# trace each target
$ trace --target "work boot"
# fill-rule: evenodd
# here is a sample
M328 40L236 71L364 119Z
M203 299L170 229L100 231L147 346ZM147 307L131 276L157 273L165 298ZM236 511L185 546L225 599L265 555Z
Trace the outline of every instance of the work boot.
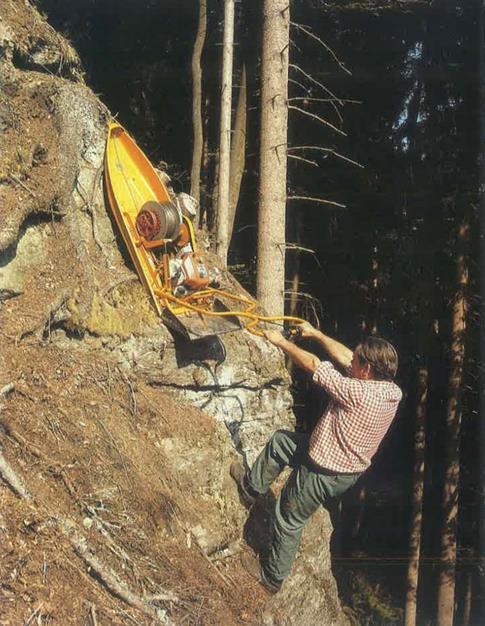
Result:
M274 582L269 579L258 559L254 555L245 553L241 557L241 564L248 574L256 580L271 594L276 594L281 589L282 581Z
M242 501L247 508L251 508L255 502L258 494L248 485L247 474L244 468L240 462L236 461L230 464L230 474L238 486L238 490Z

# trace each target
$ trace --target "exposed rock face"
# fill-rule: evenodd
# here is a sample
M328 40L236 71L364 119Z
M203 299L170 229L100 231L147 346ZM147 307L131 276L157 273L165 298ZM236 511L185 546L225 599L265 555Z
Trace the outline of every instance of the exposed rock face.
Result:
M124 470L139 457L139 469L148 460L175 484L180 484L192 506L182 506L178 530L171 530L177 515L172 514L164 532L151 533L141 527L145 537L157 542L172 541L171 532L187 536L187 551L194 540L206 556L238 542L246 515L226 474L230 458L240 452L251 462L271 432L280 427L292 427L292 404L284 362L276 350L263 340L241 331L224 336L227 358L219 367L212 362L179 364L173 337L158 319L134 273L104 203L102 173L108 111L83 82L80 63L73 49L24 0L5 0L0 8L0 226L0 329L8 345L0 358L0 388L12 379L26 397L33 394L44 374L53 386L57 377L59 390L45 395L44 403L55 414L66 410L72 416L82 404L85 409L67 433L54 435L62 444L58 463L77 463L88 472L88 460L75 452L85 439L91 447L102 445L89 435L88 400L97 385L112 403L121 392L116 386L127 384L130 396L119 416L119 434L111 413L105 428L121 437L105 454L124 457ZM328 545L331 527L324 511L309 524L301 554L283 591L242 621L256 622L260 612L264 624L336 624L344 622L330 568ZM41 448L46 443L34 415L22 420L22 398L12 399L9 419L30 443ZM139 390L170 412L171 432L141 416L136 399ZM155 495L125 505L144 508L157 499L157 482L153 469L144 476L142 471L133 473L131 489L143 491L145 479ZM217 421L203 430L195 416L192 437L184 433L192 427L186 418L199 408ZM96 516L89 517L89 507L70 511L80 517L79 523L89 530ZM139 550L131 551L128 561L149 558L141 538ZM103 490L113 477L98 474L92 489ZM218 604L220 623L240 623L237 611L223 618ZM15 462L19 450L9 444L10 459ZM31 488L39 488L39 477L32 475ZM24 616L27 608L18 605L16 617ZM91 359L95 363L90 381L87 365ZM30 466L19 461L20 471L30 472ZM10 507L16 507L14 496L8 495ZM81 493L82 485L73 485L73 492ZM66 437L73 447L64 451ZM132 584L138 584L133 565ZM56 506L51 492L47 501ZM236 564L232 575L241 575Z

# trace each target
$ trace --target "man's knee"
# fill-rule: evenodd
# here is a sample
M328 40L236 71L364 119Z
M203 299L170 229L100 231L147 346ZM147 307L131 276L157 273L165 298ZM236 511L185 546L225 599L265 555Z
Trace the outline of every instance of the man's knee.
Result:
M282 448L286 447L285 444L287 444L290 432L282 429L274 432L269 442L270 444L271 454L273 457L278 455L278 453Z

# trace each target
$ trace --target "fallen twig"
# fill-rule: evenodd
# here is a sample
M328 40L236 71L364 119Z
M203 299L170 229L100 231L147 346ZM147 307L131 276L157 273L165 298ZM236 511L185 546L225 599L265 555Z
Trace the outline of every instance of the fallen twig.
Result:
M226 585L234 584L235 583L231 580L221 572L204 551L198 543L197 540L195 543L201 554L210 566L218 575Z
M9 383L0 389L0 397L4 397L14 390L15 386L14 387L14 383Z
M3 419L1 421L1 425L8 436L15 440L18 444L29 451L33 455L46 463L47 469L62 480L69 494L76 503L78 500L78 496L64 469L57 463L53 461L38 447L25 439L21 434L17 432L7 420Z
M2 478L11 488L16 494L25 499L31 499L31 495L27 490L20 477L16 473L5 458L0 450L0 474Z
M91 604L90 609L90 616L92 624L92 626L97 626L98 624L96 614L96 609L94 604Z
M16 176L12 174L8 175L13 181L17 183L30 194L33 198L37 199L37 197L35 193Z
M38 607L34 610L27 620L24 622L24 626L29 626L33 621L35 617L39 614L41 609L43 605L43 602L41 602Z
M166 615L166 611L151 605L149 601L132 592L116 573L108 570L106 566L95 556L86 539L77 531L75 526L71 521L58 517L57 522L61 531L70 542L78 556L83 559L90 569L90 573L100 580L109 592L158 622L167 626L171 626L172 622ZM20 479L0 452L0 475L16 494L25 499L31 499L32 497ZM169 592L161 591L151 599L157 601L177 602L177 597ZM25 625L32 623L33 618L38 614L43 605L41 604L29 617Z
M129 402L129 411L132 417L135 419L137 418L138 410L134 384L126 374L120 369L118 369L123 379L126 383L128 387L130 399Z
M93 410L93 418L104 431L107 435L109 439L111 444L114 448L118 454L124 469L129 484L132 484L132 480L129 473L124 455L121 451L114 437L103 421L98 418Z
M75 528L71 523L65 520L59 519L59 523L62 531L69 540L78 556L83 559L90 569L90 573L96 577L101 581L111 594L113 594L157 621L168 626L172 623L167 616L165 611L153 606L147 601L131 591L121 579L112 571L108 571L106 567L93 553L87 541ZM176 601L175 596L170 596L172 601Z

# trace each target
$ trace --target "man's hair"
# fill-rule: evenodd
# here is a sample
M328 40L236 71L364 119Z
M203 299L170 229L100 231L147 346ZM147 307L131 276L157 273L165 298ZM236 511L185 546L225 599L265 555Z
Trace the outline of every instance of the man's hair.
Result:
M372 369L373 377L377 380L393 380L396 374L398 366L398 356L396 351L392 344L385 340L379 337L369 336L356 347L355 352L361 364L368 363Z

